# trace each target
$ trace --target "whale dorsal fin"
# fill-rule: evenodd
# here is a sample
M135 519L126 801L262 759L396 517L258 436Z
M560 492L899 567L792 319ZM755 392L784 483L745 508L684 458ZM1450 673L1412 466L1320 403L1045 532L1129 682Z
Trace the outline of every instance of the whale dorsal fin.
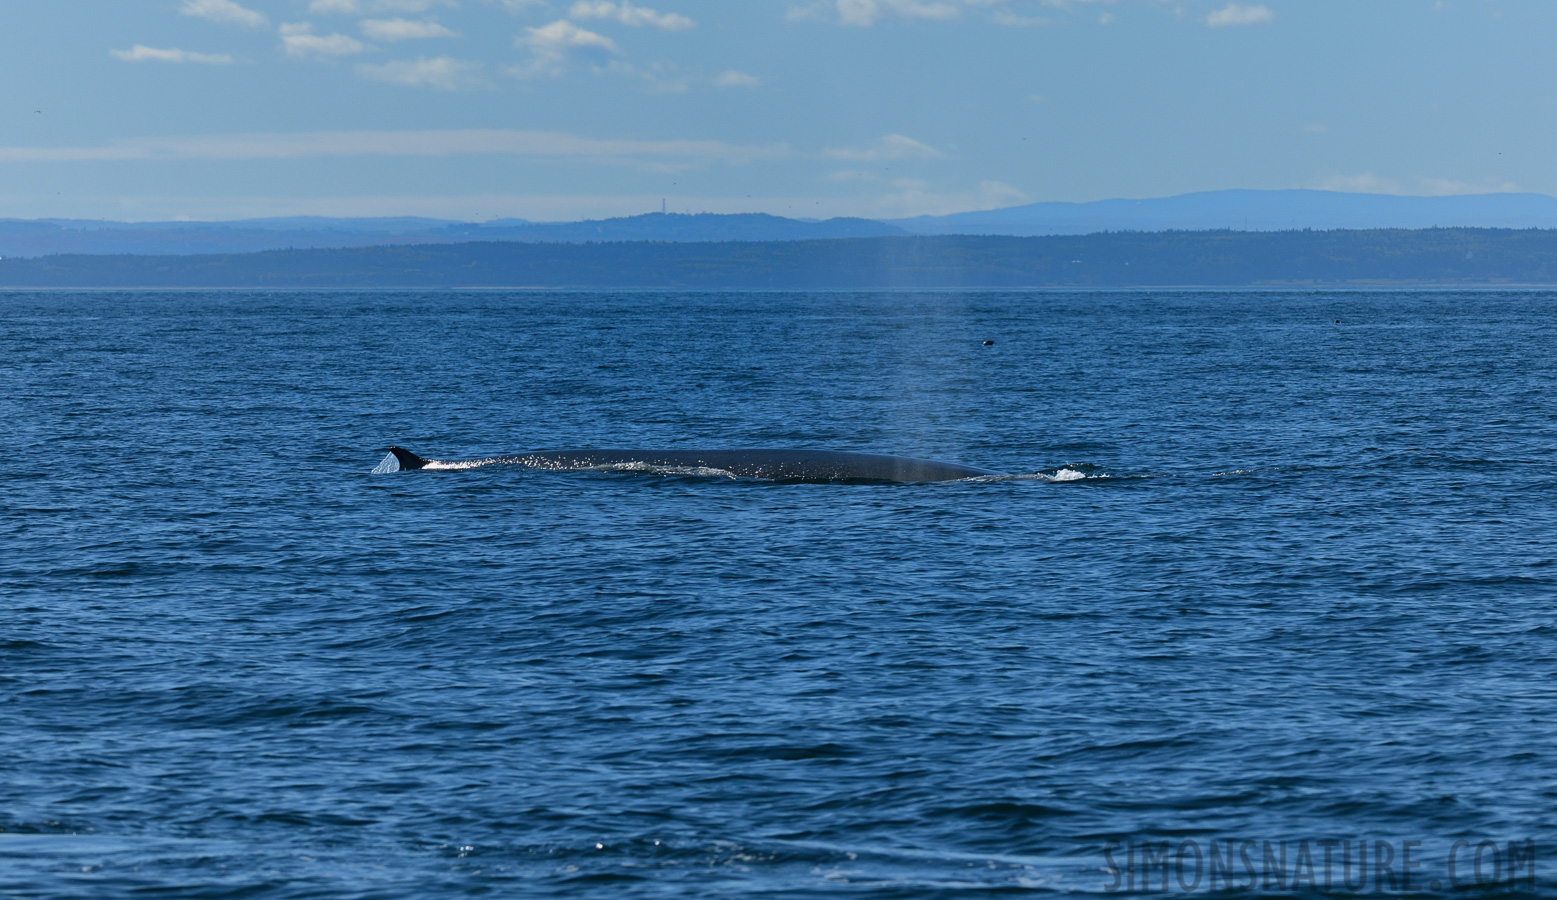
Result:
M392 446L387 449L397 460L401 470L415 470L424 468L430 461L397 446Z

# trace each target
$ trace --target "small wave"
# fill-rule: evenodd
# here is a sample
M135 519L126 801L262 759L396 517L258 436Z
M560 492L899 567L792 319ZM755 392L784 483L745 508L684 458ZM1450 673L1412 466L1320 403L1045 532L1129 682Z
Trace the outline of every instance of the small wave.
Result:
M1063 483L1113 479L1112 475L1097 471L1091 466L1065 466L1051 472L1039 472L1027 474L986 476L966 480L979 481L1038 481L1048 483Z

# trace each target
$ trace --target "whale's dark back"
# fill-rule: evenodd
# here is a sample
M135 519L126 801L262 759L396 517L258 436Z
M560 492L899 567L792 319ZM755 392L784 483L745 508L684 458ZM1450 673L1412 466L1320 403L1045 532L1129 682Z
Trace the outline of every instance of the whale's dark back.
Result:
M997 474L989 470L943 462L881 454L799 449L683 450L582 449L578 450L542 451L492 458L487 461L554 470L581 470L639 466L654 470L714 470L737 477L792 482L931 482L963 479ZM444 461L428 460L397 447L391 449L402 469L418 469L448 463Z
M748 450L585 450L553 451L519 456L514 461L540 468L579 469L627 465L642 465L657 468L713 469L743 477L779 481L823 482L844 481L927 482L954 480L996 474L988 470L944 462L889 455L817 450L777 449L752 449Z

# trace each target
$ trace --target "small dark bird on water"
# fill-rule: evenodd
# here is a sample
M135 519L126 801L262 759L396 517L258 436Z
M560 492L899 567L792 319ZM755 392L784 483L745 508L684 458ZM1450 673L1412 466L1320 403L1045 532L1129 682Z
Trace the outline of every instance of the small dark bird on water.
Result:
M983 346L993 346L995 342L992 340L983 340Z

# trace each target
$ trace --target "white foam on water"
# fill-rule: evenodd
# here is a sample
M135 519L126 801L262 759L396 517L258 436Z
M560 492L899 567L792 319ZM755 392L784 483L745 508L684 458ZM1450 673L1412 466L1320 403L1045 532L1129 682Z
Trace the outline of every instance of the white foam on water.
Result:
M1039 481L1047 483L1063 483L1113 479L1111 475L1103 473L1089 473L1068 467L1063 467L1051 473L1039 472L1030 474L983 476L964 480L993 482L1002 481Z
M530 468L552 471L596 472L674 476L687 476L736 479L738 475L727 470L709 467L656 465L645 462L630 462L585 466L563 464L541 458L509 457L489 457L480 459L451 461L429 460L422 470L429 471L461 471L497 465L518 465ZM373 471L378 474L400 471L398 463L392 454Z
M735 479L740 477L730 471L713 467L693 466L675 466L655 465L644 462L628 462L590 467L589 471L658 475L665 476L685 476Z
M392 453L386 455L384 459L372 470L371 474L376 475L380 475L392 473L400 471L400 466L397 458Z
M455 471L466 470L505 463L503 458L484 458L471 460L445 461L431 460L422 468L426 470L447 471Z

